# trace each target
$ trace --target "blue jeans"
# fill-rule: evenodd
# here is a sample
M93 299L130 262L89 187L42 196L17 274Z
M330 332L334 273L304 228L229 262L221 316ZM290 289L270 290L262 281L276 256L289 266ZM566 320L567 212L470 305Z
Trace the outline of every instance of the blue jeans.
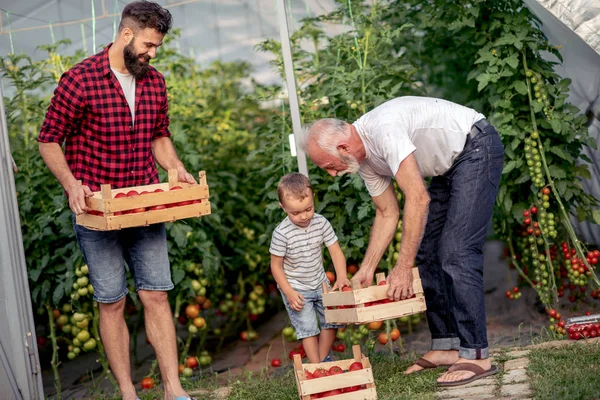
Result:
M73 217L73 225L78 242L89 270L89 278L94 290L94 300L100 303L114 303L120 300L129 293L126 278L125 262L133 274L136 290L165 291L173 289L170 268L165 228L164 224L155 224L144 227L137 227L111 231L97 231L88 229L75 223L75 217Z
M470 359L483 359L489 357L486 324L483 278L483 248L497 193L503 167L504 149L497 131L490 125L467 142L463 151L457 158L451 168L443 175L432 178L428 191L431 199L425 233L417 257L417 263L422 281L427 307L426 313L432 338L432 350L459 350L459 357Z
M304 306L299 312L292 309L284 293L280 290L284 304L292 325L296 331L296 335L298 340L310 337L320 335L320 329L334 329L344 327L344 325L334 324L330 324L325 321L324 308L322 301L322 291L320 288L310 291L306 291L296 290L305 298Z

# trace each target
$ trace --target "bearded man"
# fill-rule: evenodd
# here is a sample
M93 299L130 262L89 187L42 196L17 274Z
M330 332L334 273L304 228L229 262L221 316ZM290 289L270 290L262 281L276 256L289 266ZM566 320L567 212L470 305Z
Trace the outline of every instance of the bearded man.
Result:
M482 250L496 197L503 166L504 148L497 131L478 111L441 99L407 96L391 100L375 108L351 124L335 119L321 119L307 129L302 145L313 162L333 176L359 172L377 210L367 250L359 271L354 278L364 284L372 284L373 274L394 235L399 218L399 207L391 180L395 179L400 190L404 193L403 232L399 257L388 279L389 286L388 297L393 300L409 299L413 294L412 268L416 262L422 282L427 306L427 317L432 338L432 349L407 370L406 374L440 366L451 366L438 380L439 386L457 386L496 373L497 369L490 363L487 338L483 281L483 257ZM429 187L425 187L423 177L432 177Z
M124 315L126 296L129 292L126 280L125 261L133 276L138 295L144 307L147 337L155 349L164 385L164 400L190 399L179 381L175 330L166 292L174 287L171 277L164 223L115 231L94 231L75 224L75 216L88 211L85 200L104 183L118 188L159 183L156 162L164 169L177 169L180 182L195 183L194 178L186 170L176 153L170 138L166 85L163 76L149 64L172 24L171 14L159 5L148 1L135 1L124 8L116 40L101 52L84 60L63 74L53 96L38 139L40 152L48 167L65 190L73 217L74 230L86 263L94 290L94 300L99 303L101 338L123 400L136 400L136 390L131 380L129 334Z

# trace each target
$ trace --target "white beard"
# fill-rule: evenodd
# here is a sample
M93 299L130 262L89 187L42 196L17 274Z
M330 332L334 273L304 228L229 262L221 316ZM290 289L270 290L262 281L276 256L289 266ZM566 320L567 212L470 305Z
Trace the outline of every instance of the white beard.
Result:
M340 156L340 160L344 163L347 164L348 168L346 170L338 172L336 176L342 176L346 174L354 174L358 172L360 168L360 166L356 158L350 155L345 155L347 156Z

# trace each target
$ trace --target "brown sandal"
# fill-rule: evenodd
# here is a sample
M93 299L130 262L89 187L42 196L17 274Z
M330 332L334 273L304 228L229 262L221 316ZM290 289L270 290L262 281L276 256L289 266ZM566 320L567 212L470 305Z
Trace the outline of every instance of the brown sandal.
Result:
M435 364L422 357L418 359L412 364L415 365L420 366L422 369L413 372L407 375L409 375L415 373L419 373L429 369L443 368L447 368L451 366L451 364Z
M438 387L451 387L463 385L485 377L493 375L499 372L498 368L493 364L489 370L485 370L481 367L473 363L469 363L465 362L452 365L447 372L464 371L469 371L474 373L475 375L469 378L457 381L445 382L437 382Z

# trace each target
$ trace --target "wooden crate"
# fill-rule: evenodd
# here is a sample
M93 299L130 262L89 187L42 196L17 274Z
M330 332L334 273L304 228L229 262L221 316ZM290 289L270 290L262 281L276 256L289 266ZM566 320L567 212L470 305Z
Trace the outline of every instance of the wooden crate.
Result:
M295 354L293 359L294 365L294 370L299 396L301 400L307 400L317 398L313 395L336 389L342 389L354 386L364 386L366 388L351 392L328 396L327 399L338 400L376 400L377 396L372 369L368 358L362 354L359 345L353 345L353 358L346 360L328 362L309 364L302 364L300 355ZM305 371L312 373L317 369L321 368L329 370L332 366L339 366L345 373L334 375L311 379L307 379ZM361 362L363 369L354 371L348 371L350 365L355 362Z
M89 229L107 231L173 221L186 218L203 216L211 213L209 198L209 190L206 180L206 175L204 171L199 172L199 184L190 184L178 181L178 175L176 170L168 170L168 182L148 185L116 189L111 189L110 185L101 185L101 191L94 193L93 197L86 198L86 204L93 211L76 216L76 223ZM126 213L131 210L178 203L185 201L193 201L192 204L134 213ZM146 191L151 193L133 197L114 198L119 193L126 193L134 189L139 193ZM169 191L173 186L181 186L180 190ZM154 193L155 189L160 189L165 192Z
M397 318L426 311L426 306L421 282L417 268L413 268L413 290L415 294L413 298L392 302L387 299L388 284L378 285L381 281L385 280L385 274L381 273L376 275L377 284L367 288L360 288L358 281L352 281L352 291L341 292L339 291L329 292L326 284L323 285L323 304L325 308L325 318L328 323L360 324ZM372 305L366 304L385 300L383 304Z

